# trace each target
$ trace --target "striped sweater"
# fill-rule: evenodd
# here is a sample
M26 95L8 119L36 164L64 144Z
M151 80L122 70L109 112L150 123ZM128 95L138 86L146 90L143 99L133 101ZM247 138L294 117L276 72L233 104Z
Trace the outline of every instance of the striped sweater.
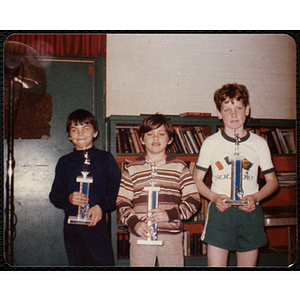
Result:
M200 207L200 198L194 181L186 164L182 161L172 157L167 153L166 159L160 162L156 165L157 177L157 181L156 186L160 187L158 199L158 207L166 211L169 217L169 222L164 222L158 223L158 232L169 233L178 233L182 231L182 224L181 220L188 220ZM125 168L122 177L119 192L117 199L117 209L119 210L122 223L128 226L132 233L136 234L134 230L135 225L140 221L145 220L147 214L148 192L143 189L148 185L151 178L151 168L149 163L145 159L145 153L133 162L129 163Z

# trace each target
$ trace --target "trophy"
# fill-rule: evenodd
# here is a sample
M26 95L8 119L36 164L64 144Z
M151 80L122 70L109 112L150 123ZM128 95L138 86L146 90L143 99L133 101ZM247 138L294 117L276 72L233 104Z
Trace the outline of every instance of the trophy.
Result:
M238 133L236 133L235 136L235 152L232 158L231 159L231 200L227 200L223 201L232 205L244 205L248 204L248 201L241 201L244 195L243 186L242 188L243 176L243 163L244 159L241 155L240 157L239 148L240 138Z
M150 157L151 173L150 186L148 186L144 187L144 191L148 191L148 217L150 214L150 210L158 208L158 192L160 191L160 187L154 185L158 182L154 179L156 174L157 176L156 167L152 162ZM139 240L138 239L137 244L150 245L159 245L159 246L163 245L163 241L159 241L157 238L157 224L151 224L151 221L148 221L148 226L152 227L152 231L148 236L147 240Z
M84 193L88 198L89 196L89 191L90 185L93 181L93 177L88 177L89 172L87 170L89 164L90 166L90 160L87 152L84 151L84 156L85 158L83 171L81 171L82 176L77 176L76 181L77 182L79 182L79 192ZM90 219L87 219L87 213L89 209L89 205L88 203L83 206L79 205L78 207L78 211L77 216L69 216L68 220L68 224L84 225L88 225L91 221Z

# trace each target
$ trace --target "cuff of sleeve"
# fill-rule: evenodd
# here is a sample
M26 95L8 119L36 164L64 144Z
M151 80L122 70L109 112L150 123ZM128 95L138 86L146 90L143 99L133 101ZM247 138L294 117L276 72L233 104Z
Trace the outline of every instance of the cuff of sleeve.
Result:
M137 218L139 217L133 216L127 221L127 225L132 233L136 235L137 235L135 231L134 232L135 225L139 222L141 221Z
M274 167L263 171L262 170L262 174L265 175L270 173L275 172L275 168Z
M177 209L175 208L173 208L169 210L166 210L167 213L169 218L169 222L173 221L174 220L178 220L179 218L179 214Z
M197 169L207 172L208 170L208 168L203 167L196 164L196 169Z

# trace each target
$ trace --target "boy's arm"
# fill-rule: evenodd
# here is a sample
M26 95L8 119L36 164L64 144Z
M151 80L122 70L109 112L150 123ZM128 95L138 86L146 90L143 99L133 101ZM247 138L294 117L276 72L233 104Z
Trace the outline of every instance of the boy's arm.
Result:
M265 139L261 138L261 143L259 146L260 148L259 165L265 178L266 182L262 189L251 195L245 196L243 199L247 200L249 204L239 208L247 212L253 212L256 208L256 204L267 197L274 193L278 188L278 183L275 170L271 159L271 155L270 150L267 143Z
M181 201L178 207L165 211L168 216L170 222L177 219L182 220L186 220L188 219L197 212L201 205L199 193L198 192L195 183L189 170L187 167L184 167L181 174L180 179L180 185Z
M247 212L251 212L255 210L256 208L256 204L257 204L262 200L274 193L278 188L278 182L275 171L264 175L266 180L266 184L264 185L262 189L255 193L254 194L245 196L242 200L248 201L248 203L249 204L238 207L242 210Z
M230 200L230 198L224 194L218 194L209 189L204 182L204 180L206 173L205 171L200 169L196 168L193 175L197 188L200 194L201 195L207 199L215 203L216 206L219 211L223 212L232 205L224 203L224 199Z
M108 182L106 197L106 205L105 210L111 211L115 209L116 207L116 201L118 194L120 184L121 174L118 165L115 160L113 156L109 152L109 158L107 161L108 178L107 182Z
M256 199L256 202L258 202L264 199L274 193L278 188L278 181L275 172L273 172L271 173L265 174L266 183L262 189L253 195Z
M63 172L64 168L62 165L61 161L59 160L56 167L55 172L55 176L49 196L49 198L51 202L55 207L60 208L65 208L65 207L69 201L69 197L70 193L67 191L66 186L66 178Z
M121 222L125 225L128 226L131 231L132 232L136 234L134 230L135 225L140 221L133 208L133 202L132 204L133 194L133 184L127 168L125 167L122 177L121 181L118 195L117 200L117 209L119 210Z
M204 182L204 177L205 179L206 172L197 168L195 168L193 175L194 180L199 193L201 195L209 200L213 201L212 198L213 200L216 196L216 193L215 193L208 188Z

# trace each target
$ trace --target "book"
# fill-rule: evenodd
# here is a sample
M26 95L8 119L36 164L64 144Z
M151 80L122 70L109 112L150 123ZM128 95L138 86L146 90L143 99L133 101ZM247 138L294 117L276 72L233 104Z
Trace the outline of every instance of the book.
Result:
M203 112L187 112L179 114L180 117L206 117L211 116L211 113Z
M119 131L120 137L120 141L122 146L122 150L125 151L122 153L129 153L131 152L129 143L128 138L127 131L126 133L126 128L120 128Z
M191 127L190 128L191 132L196 143L199 150L199 152L202 144L202 143L198 135L198 133L195 127L195 126Z
M190 235L190 249L191 255L193 255L198 256L202 254L202 246L201 233L194 233Z
M277 134L278 138L278 139L283 150L284 155L285 154L288 154L289 152L287 145L284 138L283 137L281 130L278 129L280 128L276 128L275 130Z
M280 154L284 153L283 152L282 147L279 141L277 134L274 130L271 130L271 133L275 144L278 152Z
M137 138L135 134L135 130L133 128L129 128L130 134L131 134L131 138L133 142L135 151L135 153L141 153L137 139Z
M184 151L183 153L187 154L188 153L183 137L182 133L178 127L174 128L175 132L177 135L181 145Z
M130 255L129 233L129 231L127 227L125 226L119 226L117 230L117 258L120 259L128 259Z
M272 154L280 154L279 149L276 145L273 137L272 130L267 130L269 131L263 132L262 131L261 135L267 142L269 147Z
M136 153L135 147L133 142L132 137L130 130L130 128L126 128L125 131L127 135L128 143L129 143L130 153Z
M177 153L185 153L180 141L178 136L175 132L174 136L174 140L173 143L175 146L177 150Z
M120 129L116 128L116 132L117 148L117 153L123 153L124 151L124 149L122 147L121 139L119 130Z
M280 130L285 141L288 149L289 153L295 154L296 152L296 144L294 134L295 133L291 130L284 130L282 129Z
M183 135L183 139L185 143L188 153L191 154L195 153L195 151L194 151L190 141L185 130L183 129L181 129L182 135Z
M191 255L190 246L190 230L184 230L183 233L183 252L184 256L189 256Z
M194 138L194 136L193 136L190 128L189 127L185 127L181 129L184 133L187 140L187 142L189 146L191 153L199 153L200 148L198 147L197 143Z
M201 127L202 126L195 126L194 129L195 127L195 131L198 135L199 139L201 143L201 145L202 145L206 137Z
M193 127L190 127L189 130L191 137L191 138L193 141L194 146L196 150L196 153L199 153L201 146L200 142L197 135L196 134L193 129Z

